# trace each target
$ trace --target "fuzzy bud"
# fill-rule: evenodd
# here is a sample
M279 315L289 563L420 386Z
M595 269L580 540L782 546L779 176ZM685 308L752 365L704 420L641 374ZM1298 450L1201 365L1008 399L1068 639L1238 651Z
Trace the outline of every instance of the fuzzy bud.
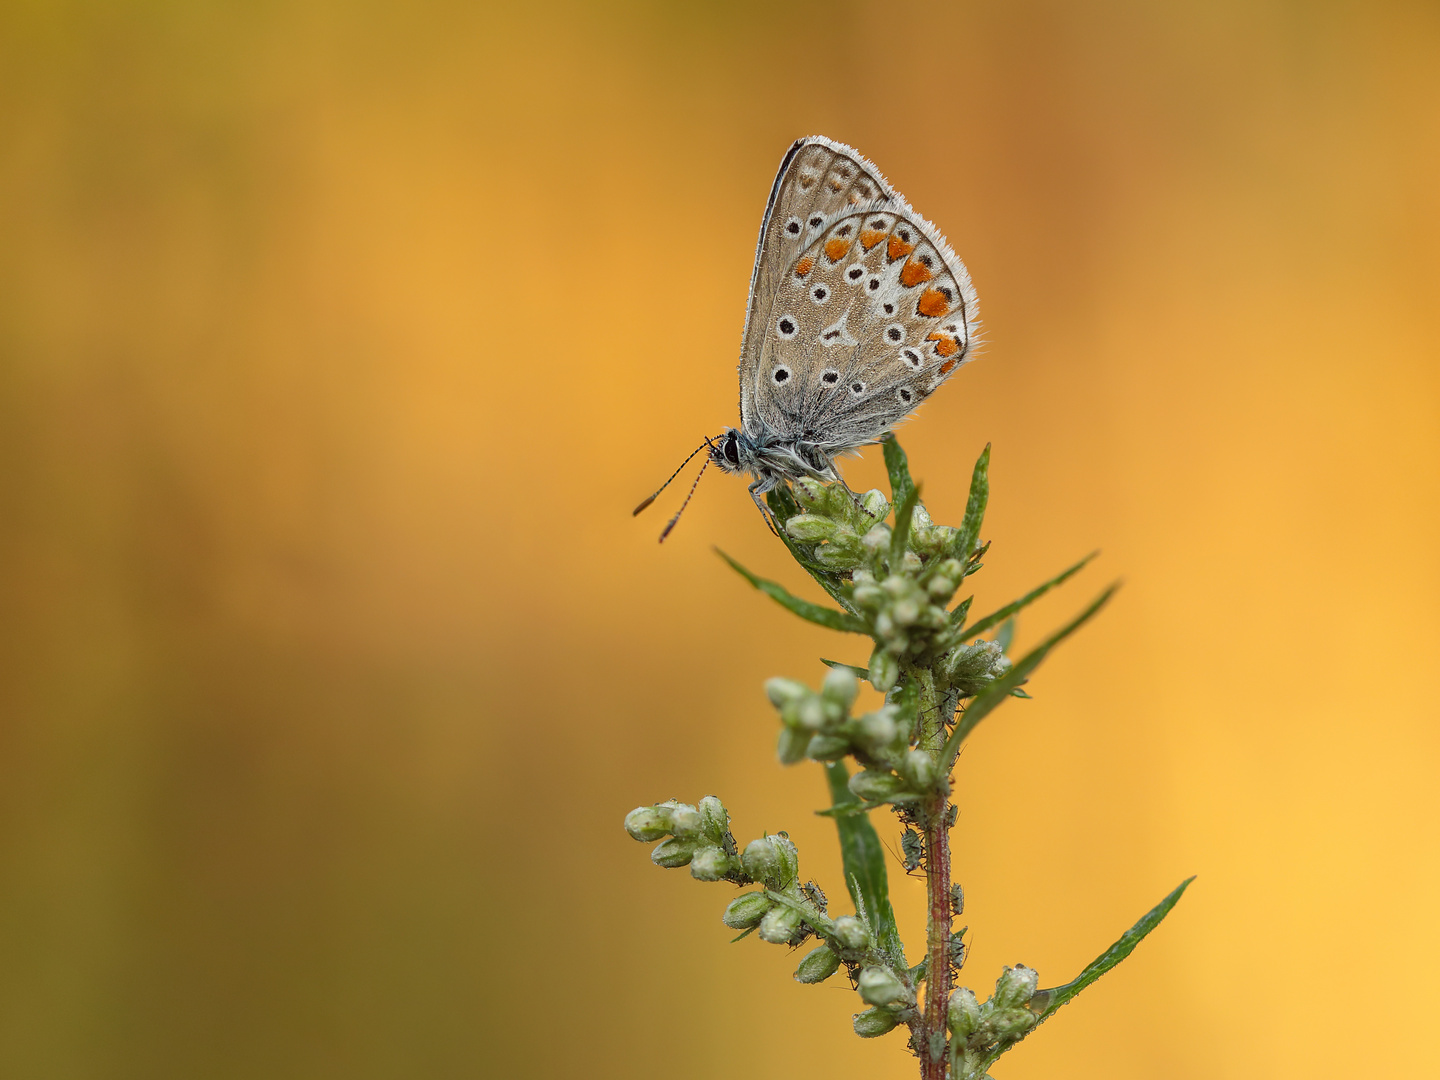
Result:
M786 678L774 677L766 681L765 686L766 693L774 706L778 708L804 700L812 693L804 683Z
M1006 967L997 982L994 1000L997 1009L1004 1009L1025 1005L1035 993L1038 987L1038 971L1021 964L1012 967Z
M870 942L868 929L863 921L856 916L844 915L835 919L833 926L833 933L836 940L841 947L848 950L857 950L866 947Z
M695 849L695 841L686 839L672 838L663 841L652 850L651 857L653 863L664 868L677 868L687 865L692 859Z
M950 1032L960 1039L966 1039L978 1028L980 1020L980 1006L977 998L973 991L965 987L959 987L952 992L948 1005L947 1019Z
M838 970L840 959L828 946L822 945L809 953L803 958L793 977L799 982L810 984L822 982L830 977Z
M870 489L861 498L861 504L866 515L872 519L877 521L882 519L888 515L890 507L888 500L879 489Z
M886 967L872 966L862 970L858 978L857 989L862 999L868 1004L879 1006L888 1005L910 1000L911 994L897 976Z
M807 750L812 737L809 732L799 728L783 727L780 733L777 746L777 755L781 764L786 765L794 764L804 759Z
M934 758L927 752L913 748L906 753L901 766L901 771L913 790L924 792L934 788L938 771Z
M765 884L773 889L782 890L793 884L798 877L798 854L793 843L786 836L772 835L751 841L744 850L742 860L745 871L750 877Z
M848 781L849 790L859 798L867 802L881 802L905 790L905 784L899 777L887 771L875 769L867 769L852 775Z
M702 830L709 837L718 840L723 837L728 828L729 820L729 815L720 799L714 796L704 796L697 805L702 821Z
M886 694L898 683L899 673L898 658L885 649L877 648L872 655L869 670L869 678L875 689Z
M703 826L703 819L698 809L694 806L687 804L678 804L672 810L672 832L678 837L694 837L701 833Z
M775 944L787 944L801 927L802 917L799 911L784 905L777 905L770 909L760 921L758 933L762 940Z
M773 905L773 901L768 898L762 890L740 895L730 902L722 916L722 920L727 927L738 930L748 929L757 925Z
M850 741L842 736L822 735L816 735L810 741L807 747L806 756L813 760L820 761L836 761L846 756L850 749Z
M894 1028L898 1022L894 1014L882 1008L872 1008L862 1013L855 1015L852 1022L856 1034L862 1038L874 1038L885 1034Z
M858 695L858 680L852 671L845 667L835 667L828 671L822 684L821 694L829 701L841 707L842 710L848 710Z
M987 1018L988 1026L1001 1040L1008 1041L1019 1037L1037 1024L1038 1018L1033 1012L1022 1006L1004 1009L997 1009Z
M691 859L690 867L693 878L703 881L721 881L733 867L729 858L721 848L713 846L704 846L697 849Z
M785 525L786 532L794 539L804 542L811 543L829 540L835 536L840 527L837 523L827 518L809 514L801 514L790 518Z
M662 839L671 832L670 808L663 806L638 807L625 816L624 827L628 834L636 841L651 842Z

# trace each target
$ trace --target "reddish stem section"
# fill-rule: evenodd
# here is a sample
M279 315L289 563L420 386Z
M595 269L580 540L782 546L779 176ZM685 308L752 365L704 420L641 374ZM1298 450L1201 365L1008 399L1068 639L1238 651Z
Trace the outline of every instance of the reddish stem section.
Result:
M928 901L927 929L928 973L925 1004L919 1042L922 1080L945 1080L948 1061L946 1016L952 984L951 955L951 932L953 916L950 891L951 871L946 796L943 792L926 805L924 834Z

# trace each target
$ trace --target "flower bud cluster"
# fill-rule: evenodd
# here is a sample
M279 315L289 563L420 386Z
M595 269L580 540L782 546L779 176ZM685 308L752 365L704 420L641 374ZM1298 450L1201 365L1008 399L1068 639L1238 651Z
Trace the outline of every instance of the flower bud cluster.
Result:
M811 478L804 478L793 484L793 493L803 512L790 518L786 524L786 533L799 543L812 545L811 554L815 562L835 572L844 573L866 564L872 556L863 539L890 513L890 503L878 489L872 489L857 499L843 484L824 484Z
M728 880L746 884L752 879L745 874L729 826L729 814L717 796L705 796L696 806L673 800L633 810L625 818L624 827L632 838L642 842L661 841L651 852L652 861L663 868L676 868L689 865L694 879L706 881Z
M959 692L961 696L971 696L977 694L992 682L1005 674L1012 665L999 642L977 639L972 645L958 647L946 660L946 669L951 687Z
M956 1078L982 1075L979 1069L987 1057L1017 1041L1035 1026L1040 1016L1027 1006L1038 990L1038 972L1024 965L1005 968L990 999L982 1004L970 988L960 987L952 992L948 1005L947 1019L957 1066L953 1074Z
M795 679L772 678L766 682L766 691L771 701L779 711L783 726L779 744L779 756L782 763L790 764L807 757L814 760L833 761L852 753L864 764L899 766L911 738L911 724L903 723L898 707L888 706L859 717L851 717L849 712L858 692L858 679L849 668L832 668L827 674L818 693Z

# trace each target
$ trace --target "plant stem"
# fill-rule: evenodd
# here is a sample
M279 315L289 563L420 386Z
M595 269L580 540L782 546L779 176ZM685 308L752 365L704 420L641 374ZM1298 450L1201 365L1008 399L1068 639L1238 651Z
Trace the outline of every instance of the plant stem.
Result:
M922 803L920 823L923 831L927 888L927 980L923 1016L916 1041L921 1061L921 1080L945 1080L948 1060L946 1029L946 1014L952 985L951 948L952 913L949 832L949 783L947 777L935 794ZM912 675L919 687L919 713L921 726L918 748L935 756L938 765L944 769L943 751L946 739L946 725L941 706L947 696L937 684L936 672L927 668L916 668Z

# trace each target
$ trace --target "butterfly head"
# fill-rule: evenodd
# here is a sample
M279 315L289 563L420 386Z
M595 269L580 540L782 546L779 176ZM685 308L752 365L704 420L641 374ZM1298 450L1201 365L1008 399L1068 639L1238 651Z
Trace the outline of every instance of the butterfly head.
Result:
M755 467L754 456L754 449L749 440L734 428L728 428L722 436L710 443L709 454L710 461L726 472L753 472Z

